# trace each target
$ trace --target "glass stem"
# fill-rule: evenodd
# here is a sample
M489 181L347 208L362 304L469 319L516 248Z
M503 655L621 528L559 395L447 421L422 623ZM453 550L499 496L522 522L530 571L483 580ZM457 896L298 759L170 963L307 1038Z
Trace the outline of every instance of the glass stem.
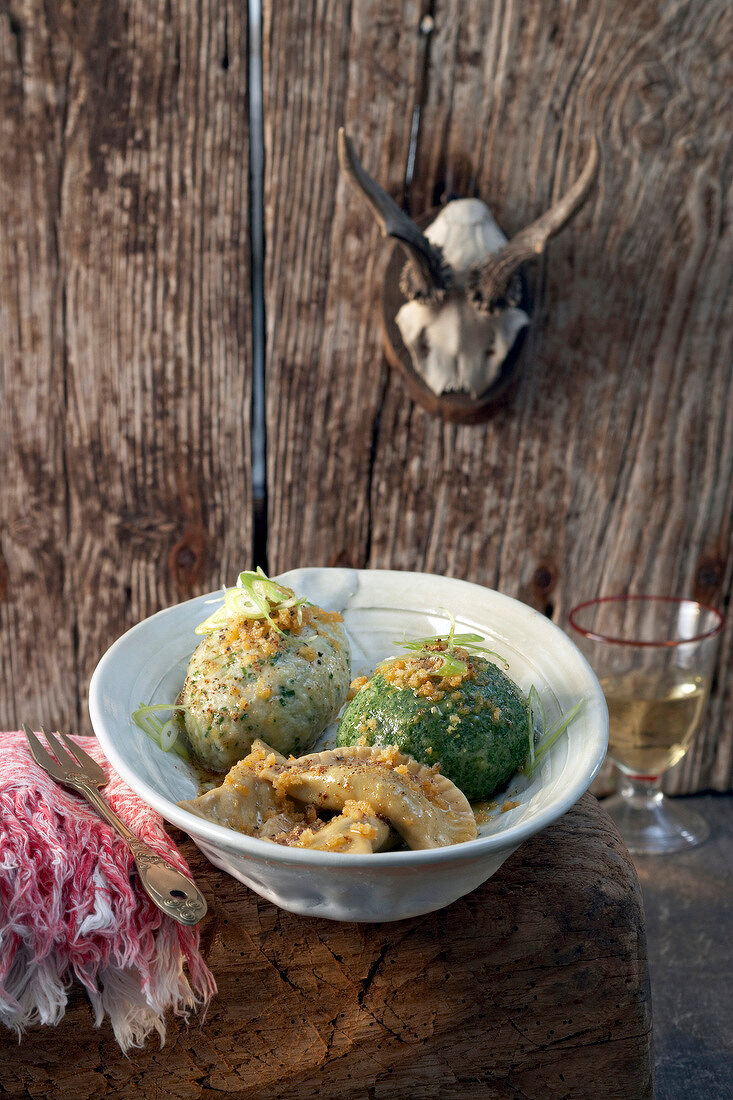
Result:
M619 771L617 787L618 793L630 804L639 809L647 808L652 804L659 804L663 797L661 788L662 776L632 776Z

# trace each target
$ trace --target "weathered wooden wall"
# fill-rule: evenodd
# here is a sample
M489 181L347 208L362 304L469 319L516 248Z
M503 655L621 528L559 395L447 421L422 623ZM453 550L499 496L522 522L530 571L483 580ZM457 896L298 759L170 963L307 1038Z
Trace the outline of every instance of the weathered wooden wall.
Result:
M312 5L266 1L263 6L269 551L270 570L331 562L424 569L468 578L518 596L563 622L576 599L622 588L693 593L723 607L731 591L733 486L730 117L731 14L725 0L489 3L315 0ZM0 724L16 726L21 717L68 724L85 719L85 687L98 657L122 630L159 607L220 584L248 562L252 543L249 436L251 377L246 7L242 5L6 0L0 4L0 337L2 473L0 504ZM411 211L417 215L447 193L481 194L510 233L539 213L577 175L592 127L604 146L598 187L570 230L552 242L545 262L530 274L536 309L517 392L487 425L447 427L411 404L380 354L379 285L388 250L336 171L335 130L345 120L368 169L400 198L415 100L423 107ZM730 786L733 768L731 622L721 649L718 686L698 745L670 779L670 790ZM427 10L435 17L430 36L417 30Z
M240 567L250 548L249 407L250 403L247 54L246 25L238 4L68 2L22 0L3 5L0 17L0 129L2 152L0 203L2 494L0 501L2 588L1 725L46 721L74 727L86 722L86 688L95 663L116 636L145 616L194 592L215 588Z
M603 161L597 190L570 230L555 240L533 280L535 320L525 348L522 380L512 402L483 427L454 427L432 419L409 401L380 354L379 285L388 252L366 211L336 175L335 123L343 118L367 167L398 198L401 192L411 117L421 73L420 4L324 2L305 12L296 5L265 4L265 99L268 139L270 562L278 570L305 562L422 569L481 582L532 603L563 624L573 603L597 593L626 590L689 593L721 605L730 593L733 431L729 112L725 89L726 57L733 40L730 9L723 3L466 3L444 0L421 7L434 13L412 206L416 215L449 194L478 194L490 202L500 223L512 233L548 206L581 170L591 129L602 139ZM722 675L697 748L669 781L673 790L730 783L732 683ZM731 624L719 660L721 672L731 664Z

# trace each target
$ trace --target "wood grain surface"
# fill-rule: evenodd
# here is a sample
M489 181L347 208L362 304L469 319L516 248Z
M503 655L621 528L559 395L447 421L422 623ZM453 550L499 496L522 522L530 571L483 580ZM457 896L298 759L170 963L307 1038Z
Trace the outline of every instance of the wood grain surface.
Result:
M23 719L77 729L85 724L87 684L98 659L119 634L158 608L221 585L248 558L251 542L249 430L250 359L249 330L248 142L246 24L233 4L68 2L25 0L0 8L0 130L4 144L0 197L0 269L2 276L0 359L2 372L3 490L0 502L2 620L0 724L11 729Z
M378 0L350 5L330 0L310 6L264 3L263 60L265 120L268 354L267 363L269 496L268 546L271 570L279 572L303 564L367 564L371 531L371 478L374 446L388 374L379 343L380 272L385 258L371 224L354 202L345 179L339 177L335 143L338 125L355 120L360 154L388 189L399 191L409 136L413 89L420 63L419 3L397 5Z
M530 274L534 305L518 388L486 426L455 426L433 419L409 400L397 374L386 369L380 349L378 293L389 250L343 180L335 183L336 121L343 120L367 169L398 198L420 66L419 12L383 4L317 5L308 11L266 3L265 115L287 128L287 144L268 135L269 186L296 202L287 222L268 213L270 563L277 570L303 563L422 569L488 584L538 607L563 626L574 603L598 594L628 590L693 595L726 608L733 578L731 519L733 512L733 298L731 294L730 82L731 10L722 2L464 4L436 1L411 206L415 215L449 195L481 194L510 235L547 208L578 175L592 130L603 144L598 186L571 228L550 244L546 260ZM720 651L719 672L706 720L692 753L666 780L671 791L730 786L733 627L729 621ZM330 46L315 60L305 48L307 73L294 100L286 53L311 35ZM300 287L297 310L282 304L284 279Z
M563 819L523 845L483 887L438 913L388 925L357 925L302 918L277 909L207 863L189 841L183 848L211 906L202 928L204 952L220 988L204 1019L193 1018L188 1026L169 1018L167 1045L160 1051L156 1037L127 1059L119 1053L108 1025L94 1031L88 1001L76 992L59 1027L34 1029L0 1061L0 1094L14 1097L132 1100L141 1096L179 1100L221 1095L260 1100L366 1100L480 1100L528 1097L644 1099L652 1096L651 1026L647 958L640 890L634 868L609 818L588 794Z
M263 4L269 560L271 570L330 563L427 569L490 585L535 605L563 625L575 600L624 588L694 594L725 608L732 585L733 450L729 111L731 12L723 0L674 0L508 4L315 0L312 4ZM250 456L251 373L247 13L245 5L130 0L1 0L0 5L0 431L0 723L14 729L22 719L83 728L89 677L98 658L125 628L161 606L218 586L250 562L253 537ZM546 261L528 275L535 308L516 389L486 425L453 427L414 407L380 351L380 282L389 251L337 172L336 129L345 122L369 171L402 200L410 135L420 120L411 207L416 215L450 194L481 194L510 234L546 208L578 173L593 129L604 147L598 187L570 230L551 243ZM712 703L695 749L668 779L672 791L730 787L733 625L728 621Z

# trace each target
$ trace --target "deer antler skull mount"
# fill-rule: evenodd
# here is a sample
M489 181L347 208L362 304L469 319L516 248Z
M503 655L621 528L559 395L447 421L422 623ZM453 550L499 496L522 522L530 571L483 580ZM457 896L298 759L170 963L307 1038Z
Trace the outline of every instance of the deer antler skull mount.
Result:
M508 241L499 228L486 204L475 198L451 200L423 231L363 169L343 128L338 135L339 164L352 185L366 199L384 235L398 241L407 255L398 281L402 300L393 317L418 377L434 397L460 396L471 402L484 403L499 379L503 366L530 317L520 306L521 292L520 265L541 255L549 239L564 227L585 202L595 178L599 161L598 144L594 136L585 168L571 189L543 215Z

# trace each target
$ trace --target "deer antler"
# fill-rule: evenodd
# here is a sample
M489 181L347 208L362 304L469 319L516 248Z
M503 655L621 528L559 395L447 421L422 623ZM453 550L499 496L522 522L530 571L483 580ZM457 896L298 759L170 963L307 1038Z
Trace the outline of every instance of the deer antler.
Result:
M548 240L562 229L582 206L589 193L595 178L599 162L599 151L598 142L594 134L590 152L582 172L568 192L544 214L513 237L501 250L490 257L477 272L471 287L471 298L477 309L487 312L505 296L513 275L521 264L542 254Z
M357 158L352 142L342 126L338 133L338 155L341 168L353 186L364 194L372 210L384 236L396 238L406 251L416 294L417 297L440 299L452 283L452 272L444 260L441 249L430 242L409 217L380 185L368 175Z

